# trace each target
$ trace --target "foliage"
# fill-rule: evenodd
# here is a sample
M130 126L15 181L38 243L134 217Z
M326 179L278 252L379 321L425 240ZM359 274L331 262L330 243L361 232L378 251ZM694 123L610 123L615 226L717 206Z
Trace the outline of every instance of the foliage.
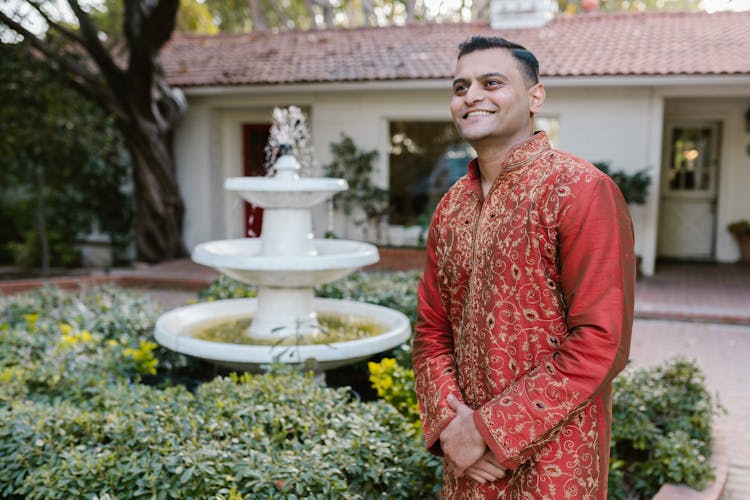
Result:
M65 6L58 6L56 2L39 2L31 0L7 3L10 8L0 10L0 22L7 39L23 40L26 59L38 61L59 77L69 89L73 89L108 116L119 131L130 155L135 206L134 243L140 259L152 262L185 256L186 252L182 239L184 204L180 196L175 173L172 143L174 128L187 107L184 94L168 85L158 59L161 48L167 43L175 28L180 0L125 0L115 5L122 5L122 20L117 33L108 33L98 26L96 9L79 0L67 0ZM46 248L46 241L42 237L42 245Z
M349 186L348 190L336 194L333 198L334 207L342 210L347 215L351 214L358 208L366 217L361 220L355 220L355 224L374 223L378 229L389 210L388 190L377 186L372 182L373 168L373 163L377 158L378 154L377 150L365 151L359 150L349 136L342 134L342 140L338 143L331 143L330 147L334 160L329 164L324 166L325 176L346 179Z
M676 358L659 367L637 370L627 369L615 379L609 484L609 498L616 500L651 498L664 483L681 483L701 490L713 476L713 470L707 460L710 453L712 416L717 410L706 388L702 373L694 362ZM371 382L381 398L390 403L411 422L420 417L413 385L413 371L397 365L394 360L385 359L380 363L370 363Z
M664 11L694 11L699 9L701 5L700 0L596 0L592 2L592 0L558 0L559 10L567 14L585 13L587 10L591 10L593 5L595 6L593 10L600 10L604 12L638 12L659 10Z
M147 301L113 288L82 294L66 294L50 288L25 295L0 298L0 497L49 498L129 498L146 495L155 498L335 498L417 498L440 487L434 459L419 444L412 425L386 402L364 403L352 399L348 390L316 386L311 374L302 374L288 367L275 367L271 374L220 377L197 386L193 392L180 385L163 387L143 384L140 372L152 370L153 362L139 363L137 352L157 362L161 373L170 373L170 361L151 345L148 335L156 312Z
M743 219L730 224L727 227L730 233L738 239L750 235L750 221Z
M131 168L122 139L111 118L68 87L61 77L29 54L28 44L0 44L0 99L4 104L0 110L0 155L4 161L0 176L0 218L5 222L0 230L4 244L0 252L0 259L29 267L37 266L42 262L41 238L48 238L53 265L72 265L78 261L75 245L78 235L89 233L93 225L97 225L119 249L124 249L130 241L133 201L128 182ZM46 233L42 234L38 221L41 215ZM44 212L40 215L40 196Z
M720 408L713 401L705 386L704 376L695 362L676 357L668 363L651 369L626 370L614 381L613 416L613 429L611 443L610 496L616 499L635 498L651 498L663 483L682 483L701 490L713 476L713 470L707 460L710 454L712 417Z
M631 174L621 170L617 171L611 171L609 163L605 162L592 163L602 171L611 177L618 186L622 193L627 203L642 204L646 203L646 199L651 182L651 178L648 172L648 168L643 169Z
M369 362L370 381L378 396L382 398L408 419L418 432L422 429L414 385L414 371L398 364L395 358L384 358L379 363Z
M409 21L420 21L429 18L440 20L443 16L454 14L456 9L440 8L440 12L433 13L422 3L406 0L373 0L365 2L358 0L331 1L327 0L289 0L282 2L255 0L206 0L206 6L218 21L221 31L240 32L274 30L307 29L362 26L363 25L384 25L403 24Z
M240 298L252 298L256 296L257 292L257 288L251 285L247 285L238 281L232 279L222 274L213 280L211 284L207 289L201 290L198 294L199 298L206 301Z

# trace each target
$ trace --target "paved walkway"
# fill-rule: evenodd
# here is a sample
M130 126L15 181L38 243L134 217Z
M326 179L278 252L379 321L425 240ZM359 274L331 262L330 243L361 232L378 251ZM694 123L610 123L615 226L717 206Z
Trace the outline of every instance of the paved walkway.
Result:
M750 500L750 372L747 368L750 351L750 265L659 263L654 276L639 278L636 288L636 315L631 352L631 363L636 366L652 366L679 354L696 359L705 374L708 385L729 412L717 422L720 434L728 442L729 476L723 500ZM142 288L167 309L181 305L196 297L196 291L207 286L218 273L185 259L155 266L97 276L93 282L113 281L125 286ZM22 283L0 282L0 292L10 293L35 284L31 282Z

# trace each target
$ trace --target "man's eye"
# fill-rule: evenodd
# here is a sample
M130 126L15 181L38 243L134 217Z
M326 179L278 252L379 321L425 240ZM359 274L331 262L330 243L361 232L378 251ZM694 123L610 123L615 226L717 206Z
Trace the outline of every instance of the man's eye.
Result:
M465 85L458 85L453 88L454 95L455 94L459 94L464 93L466 92L468 87Z
M493 87L501 85L501 82L497 80L488 80L485 84L485 86L489 87Z

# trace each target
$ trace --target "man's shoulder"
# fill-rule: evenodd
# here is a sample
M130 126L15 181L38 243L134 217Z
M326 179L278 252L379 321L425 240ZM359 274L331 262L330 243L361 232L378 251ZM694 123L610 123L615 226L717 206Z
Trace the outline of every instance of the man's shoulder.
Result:
M572 153L555 149L550 149L537 160L538 165L535 170L537 174L542 175L545 181L557 184L564 184L569 185L576 184L591 185L610 178L603 172L595 166L589 161Z
M548 152L549 160L552 166L559 171L578 171L590 173L595 176L606 175L589 161L574 154L573 153L556 149L550 149Z

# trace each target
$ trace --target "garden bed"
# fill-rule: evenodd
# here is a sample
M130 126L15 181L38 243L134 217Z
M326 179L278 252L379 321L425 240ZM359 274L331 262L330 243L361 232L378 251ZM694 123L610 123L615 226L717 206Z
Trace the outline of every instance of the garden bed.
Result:
M329 387L318 387L307 376L290 369L278 369L267 375L237 376L162 349L152 342L151 329L158 310L147 299L112 286L82 294L46 288L0 300L0 497L65 498L109 493L123 498L143 494L240 498L239 493L253 497L343 495L350 499L386 493L393 498L421 498L440 488L440 463L422 447L411 369L409 343L381 357L328 374ZM652 370L628 370L615 380L610 499L648 498L665 482L685 482L697 488L705 486L715 473L706 459L711 449L711 418L716 410L695 363L678 359ZM404 273L356 273L344 280L320 287L318 295L371 302L403 311L414 321L418 272ZM252 295L254 290L221 277L199 295L201 301ZM720 484L724 473L719 466L715 478Z

